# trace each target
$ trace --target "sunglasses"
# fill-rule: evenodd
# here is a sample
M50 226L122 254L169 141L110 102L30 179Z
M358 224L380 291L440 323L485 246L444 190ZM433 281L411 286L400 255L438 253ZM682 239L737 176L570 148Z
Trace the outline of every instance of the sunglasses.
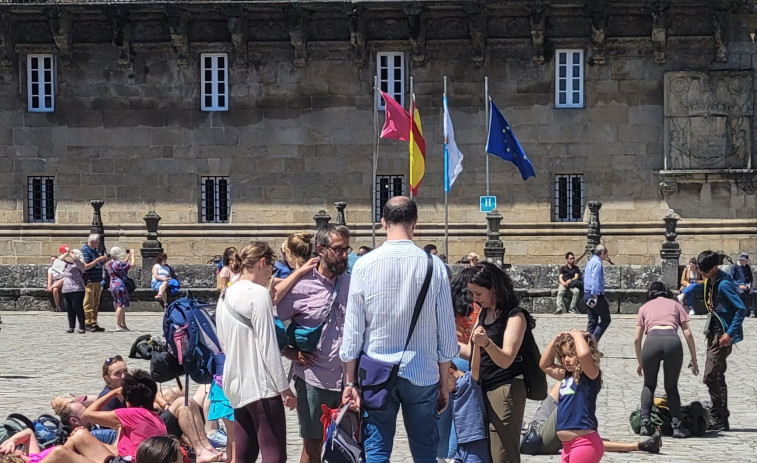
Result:
M116 356L106 358L104 364L107 366L109 366L116 362L121 362L124 360L123 359L120 355L116 355Z

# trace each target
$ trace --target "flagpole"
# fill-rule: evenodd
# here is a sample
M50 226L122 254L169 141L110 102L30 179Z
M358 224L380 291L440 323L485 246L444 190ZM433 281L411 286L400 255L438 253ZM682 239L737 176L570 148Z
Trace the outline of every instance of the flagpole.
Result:
M374 78L374 138L373 143L374 147L373 152L372 175L372 183L371 187L372 195L372 202L370 209L372 225L372 247L376 249L376 216L375 209L377 202L377 172L378 154L380 139L378 127L378 106L379 102L378 83L377 74Z
M410 112L410 132L411 136L410 139L412 140L412 135L414 120L414 105L413 82L413 78L412 75L409 79L410 89ZM412 200L414 196L412 190L412 177L411 179L412 172L409 167L408 183L409 187L409 196ZM411 141L409 141L409 146L409 150L413 148L410 145ZM410 153L408 158L410 163L411 158Z
M445 129L444 144L444 183L443 181L444 189L444 210L445 232L445 254L449 259L448 220L448 201L449 181L449 155L447 145L448 142ZM444 76L443 81L444 95L443 95L445 106L445 112L447 109L446 103L447 89L447 76Z
M484 101L485 105L485 116L486 120L485 122L487 137L489 132L490 114L489 94L488 85L488 76L485 76L485 97ZM490 184L489 161L489 155L485 152L486 178L486 195L489 196L490 194Z

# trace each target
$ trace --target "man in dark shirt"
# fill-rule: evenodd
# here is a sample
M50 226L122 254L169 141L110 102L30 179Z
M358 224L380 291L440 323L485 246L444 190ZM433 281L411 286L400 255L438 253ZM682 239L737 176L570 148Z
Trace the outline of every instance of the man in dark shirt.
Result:
M571 301L566 313L577 313L576 306L578 302L580 294L580 290L576 284L581 276L580 269L574 265L575 259L575 255L571 252L565 253L566 265L560 267L559 272L559 285L557 291L557 308L555 314L565 312L565 293L569 290L572 294Z
M712 421L709 429L729 430L728 418L730 414L727 405L727 386L725 380L725 374L727 367L727 359L731 352L733 344L742 340L743 336L742 324L746 313L746 309L737 292L737 286L729 275L718 269L719 257L714 251L703 251L696 260L702 275L705 279L704 288L705 305L708 311L708 319L705 332L707 345L706 360L703 381L707 386L712 402Z
M99 234L94 233L89 235L88 242L82 246L81 251L86 265L96 261L95 265L87 266L87 283L85 289L84 304L85 318L85 329L88 331L105 331L97 323L97 318L102 292L102 262L108 257L101 257L99 250L100 240Z

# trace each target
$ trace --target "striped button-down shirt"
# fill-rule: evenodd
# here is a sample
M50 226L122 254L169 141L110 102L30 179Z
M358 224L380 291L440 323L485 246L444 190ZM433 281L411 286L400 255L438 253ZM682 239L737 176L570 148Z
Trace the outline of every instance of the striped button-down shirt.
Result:
M411 322L414 307L426 274L427 264L426 253L409 240L392 240L386 242L379 248L361 257L353 267L340 356L343 362L348 362L357 358L361 351L376 359L391 362L401 362L398 375L416 385L427 386L439 382L439 363L450 361L459 351L457 342L449 282L444 264L437 257L433 256L433 273L429 289L410 343L403 357L402 353Z

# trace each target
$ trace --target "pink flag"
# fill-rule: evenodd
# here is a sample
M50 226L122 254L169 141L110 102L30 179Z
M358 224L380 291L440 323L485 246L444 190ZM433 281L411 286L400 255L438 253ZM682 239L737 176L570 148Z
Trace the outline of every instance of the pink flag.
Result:
M410 115L399 103L390 96L384 92L380 91L385 103L385 121L380 138L394 139L408 142L410 139Z

